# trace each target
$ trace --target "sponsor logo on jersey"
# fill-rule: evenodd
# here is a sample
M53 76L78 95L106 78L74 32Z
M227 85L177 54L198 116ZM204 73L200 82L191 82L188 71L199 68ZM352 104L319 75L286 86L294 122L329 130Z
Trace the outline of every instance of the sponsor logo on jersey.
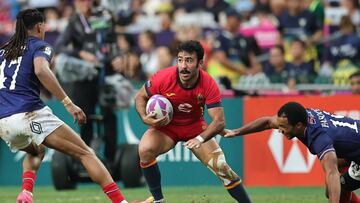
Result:
M178 110L181 112L190 113L192 109L192 106L191 105L187 103L182 103L184 104L180 104L178 107Z
M177 95L174 93L166 93L166 94L167 97L171 97Z

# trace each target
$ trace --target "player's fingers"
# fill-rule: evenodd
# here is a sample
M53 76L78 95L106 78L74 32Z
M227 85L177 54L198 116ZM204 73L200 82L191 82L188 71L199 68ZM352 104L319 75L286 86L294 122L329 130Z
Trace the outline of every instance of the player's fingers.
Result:
M168 124L168 118L167 117L163 117L165 118L160 121L162 127L163 126L165 125Z
M149 115L148 113L146 117L151 118L155 118L156 117L156 113L152 111L151 113L150 111Z
M165 125L167 121L167 117L163 117L163 118L156 119L155 121L156 125L161 126Z
M86 119L86 114L81 110L80 110L81 124L85 124L87 120Z
M192 149L194 147L194 143L191 142L191 139L189 142L188 140L185 144L184 142L185 147L190 148L188 149Z

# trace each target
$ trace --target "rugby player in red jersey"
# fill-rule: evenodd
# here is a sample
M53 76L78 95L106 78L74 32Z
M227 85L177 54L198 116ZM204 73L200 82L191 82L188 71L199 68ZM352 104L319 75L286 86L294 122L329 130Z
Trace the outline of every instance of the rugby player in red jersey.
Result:
M232 197L239 202L246 203L251 202L243 186L239 177L229 166L226 162L224 155L220 147L213 137L224 130L225 122L224 113L221 103L220 91L215 82L202 68L204 51L199 42L195 41L187 41L178 46L177 66L170 67L162 70L153 75L149 81L140 89L135 98L137 112L145 124L150 126L141 139L139 147L140 163L142 169L155 203L160 203L165 202L161 187L161 177L159 167L155 159L160 155L172 149L179 141L183 141L185 146L190 149L199 160L218 176ZM174 110L173 118L169 124L165 125L168 118L156 119L154 114L146 114L146 104L149 98L155 94L161 94L171 101ZM212 120L208 126L203 117L205 104L207 106L208 112Z

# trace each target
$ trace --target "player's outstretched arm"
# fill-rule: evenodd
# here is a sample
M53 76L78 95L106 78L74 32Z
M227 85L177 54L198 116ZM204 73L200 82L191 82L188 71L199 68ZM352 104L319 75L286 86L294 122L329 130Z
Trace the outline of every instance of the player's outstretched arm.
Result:
M321 161L322 166L325 172L326 182L327 193L329 194L329 203L338 203L340 200L340 194L341 190L340 181L340 175L338 171L337 162L337 157L335 152L331 151L326 153Z
M262 117L255 120L237 129L231 129L233 130L227 129L226 129L219 134L223 135L225 137L233 137L240 136L252 133L263 131L269 129L277 129L278 127L277 116L265 116L267 117Z
M76 121L80 124L82 124L86 122L86 117L83 111L78 107L74 104L72 102L66 94L60 85L57 79L53 73L50 68L49 63L44 57L36 57L34 60L34 69L35 73L39 80L46 89L59 100L63 103L68 112L73 116L74 120L75 121Z

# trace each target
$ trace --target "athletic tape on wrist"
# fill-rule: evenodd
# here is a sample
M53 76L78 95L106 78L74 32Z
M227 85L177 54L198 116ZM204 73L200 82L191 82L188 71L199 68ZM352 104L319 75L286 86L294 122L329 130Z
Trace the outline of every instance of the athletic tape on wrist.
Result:
M196 137L197 140L202 143L205 141L204 138L199 135L199 136Z

